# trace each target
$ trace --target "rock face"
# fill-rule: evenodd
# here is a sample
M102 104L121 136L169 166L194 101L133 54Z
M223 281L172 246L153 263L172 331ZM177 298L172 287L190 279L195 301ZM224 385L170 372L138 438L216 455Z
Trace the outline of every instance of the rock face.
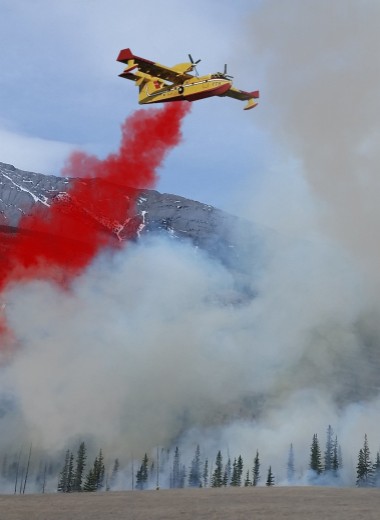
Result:
M48 176L36 173L23 171L15 168L14 166L0 162L0 214L2 218L2 224L6 226L18 227L20 221L22 216L30 214L35 205L43 205L49 207L55 197L60 193L69 189L70 179L58 177L52 175Z
M235 266L239 254L236 247L236 231L249 226L232 216L211 206L175 195L163 194L153 190L128 190L117 186L117 198L133 200L132 213L128 221L134 223L129 232L129 238L136 238L149 234L162 234L181 240L190 240L196 246L217 257L228 266ZM81 183L84 189L96 189L95 184L103 181L96 179L76 179L60 177L20 170L11 165L0 162L0 200L1 234L16 233L25 228L21 217L31 214L36 208L48 210L55 199L64 200L78 208L80 202L70 199L70 190L74 183ZM108 231L117 234L119 233L95 207L85 207L85 202L79 209Z

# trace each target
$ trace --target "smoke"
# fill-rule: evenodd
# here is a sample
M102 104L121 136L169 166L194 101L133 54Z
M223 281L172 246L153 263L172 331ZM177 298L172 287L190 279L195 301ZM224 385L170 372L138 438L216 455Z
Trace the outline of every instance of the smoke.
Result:
M378 167L380 156L378 115L380 111L380 100L377 94L380 82L380 66L377 58L377 29L380 19L380 5L374 1L337 0L332 3L324 0L320 2L292 0L285 3L270 0L262 3L250 24L250 44L256 55L262 57L263 99L260 123L269 131L273 139L295 160L318 204L318 224L322 230L351 250L377 284L378 278L379 248L375 237L379 234L379 212L377 198L379 187ZM303 208L305 204L300 196L298 203ZM293 192L290 186L287 194Z
M271 464L278 478L284 475L288 446L294 444L298 473L308 465L308 447L314 432L318 432L322 441L325 427L331 422L343 446L345 461L360 448L364 428L375 428L379 406L377 381L378 367L369 334L379 328L364 313L366 301L358 289L360 278L350 260L332 244L317 242L290 243L274 236L274 256L268 246L268 261L259 278L255 269L245 275L256 296L237 305L230 301L236 290L234 273L192 246L161 238L142 241L115 252L103 252L71 285L70 291L48 281L34 280L11 286L5 294L7 321L20 346L10 363L2 369L1 396L11 396L11 411L2 418L8 432L23 430L11 440L26 438L52 452L91 437L95 446L102 447L108 458L120 457L124 465L131 457L140 458L144 452L179 443L184 462L189 465L196 443L201 444L203 457L208 457L211 465L218 450L222 448L224 458L241 454L249 469L255 452L259 448L263 466ZM352 476L352 463L347 463L347 482Z
M261 105L257 114L258 123L267 134L275 158L271 160L257 194L247 190L249 201L245 214L255 221L271 227L281 235L270 234L271 259L259 284L259 298L256 302L261 314L259 329L272 348L264 349L273 365L271 370L260 361L266 409L256 423L232 424L224 435L243 445L251 438L269 462L282 457L278 474L283 475L285 443L293 442L306 468L312 430L325 440L323 425L332 424L336 429L347 465L344 470L344 481L352 483L356 456L365 432L375 432L380 400L377 380L380 331L379 326L378 274L379 252L377 240L380 220L377 199L379 184L377 168L379 161L379 100L380 70L376 54L380 7L376 2L292 0L284 3L269 0L259 5L250 21L248 43L259 64L257 71L261 81ZM251 333L257 339L257 328Z
M167 444L182 427L187 413L189 424L207 421L208 403L223 403L223 383L229 370L225 357L230 358L233 354L226 352L217 363L218 376L209 380L209 370L217 348L217 340L212 340L215 328L222 317L228 317L229 310L215 308L213 320L207 298L231 288L230 276L221 268L214 269L189 246L184 247L158 242L146 246L131 245L127 250L99 257L89 270L75 281L69 293L47 282L35 281L12 289L7 295L7 320L23 347L6 371L14 394L20 398L24 417L27 422L29 434L41 439L42 444L50 449L64 445L71 436L92 434L107 447L119 448L125 443L131 452L139 453L157 444Z

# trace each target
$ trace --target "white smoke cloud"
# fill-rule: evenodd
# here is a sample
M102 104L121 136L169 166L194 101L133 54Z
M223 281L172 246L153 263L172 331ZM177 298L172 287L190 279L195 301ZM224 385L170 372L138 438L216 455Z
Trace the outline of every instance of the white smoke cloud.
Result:
M266 461L281 474L289 443L299 443L304 466L308 447L313 432L337 420L340 400L342 410L351 405L351 376L360 364L362 372L356 376L356 385L364 398L375 374L367 362L354 325L363 310L363 301L358 290L358 276L345 256L326 242L287 243L281 236L281 248L276 243L275 252L257 279L254 271L248 274L257 293L255 298L237 306L233 275L218 263L191 246L162 239L130 246L115 254L104 254L66 291L48 282L38 280L9 288L6 297L6 318L21 347L3 371L1 391L13 396L14 413L1 419L10 430L22 421L24 428L24 443L30 440L51 451L62 449L74 439L92 437L110 456L137 457L157 446L168 446L177 439L182 445L187 457L191 457L195 444L199 443L211 461L218 449L228 449L232 455L242 452L248 462L258 448Z
M260 184L247 193L246 216L278 231L282 237L275 245L273 252L274 263L267 273L269 282L264 291L270 302L276 292L284 308L282 327L272 335L275 342L287 337L279 385L270 389L278 408L268 407L264 418L254 425L244 426L272 456L281 451L283 464L285 444L292 442L303 451L303 465L307 464L307 453L313 433L318 431L324 440L323 424L333 424L340 439L346 459L345 480L351 484L358 450L362 445L364 432L375 432L380 399L376 377L380 333L377 323L379 315L378 286L379 249L376 237L379 233L378 194L379 130L378 124L380 71L376 54L377 29L380 18L379 4L375 2L291 0L287 2L263 1L249 24L249 45L262 60L259 70L262 96L256 119L274 143L273 158ZM276 442L271 443L272 431L268 425L275 425ZM301 341L294 340L301 330L305 333ZM271 308L274 325L279 314ZM240 428L235 428L235 438L239 437ZM282 446L278 452L272 446Z
M257 117L278 147L282 147L284 158L290 157L299 164L298 173L303 176L318 208L317 218L322 229L354 252L366 270L371 270L372 281L378 277L379 248L375 237L379 234L379 218L377 196L379 189L378 169L380 136L378 120L379 104L380 67L377 58L377 30L380 19L380 4L372 1L339 0L333 1L292 0L285 2L269 0L261 4L259 11L250 22L250 44L262 58L261 67L263 99ZM288 209L278 220L286 219L286 213L294 213L292 195L301 181L294 186L294 180L277 195L276 201L286 201ZM278 167L279 159L277 155L277 183L290 178L286 164ZM296 203L302 208L310 204L310 196L305 201L301 196Z
M87 273L77 280L71 292L65 292L47 282L37 281L12 288L6 296L6 314L9 325L22 346L6 371L7 381L14 393L27 423L30 435L37 435L45 446L52 448L64 444L72 434L93 434L104 442L128 442L131 452L160 443L165 443L182 428L183 414L189 413L191 420L202 419L206 412L200 402L204 398L211 403L226 400L224 382L231 367L232 347L217 328L228 327L230 309L209 299L233 290L230 275L218 265L211 265L191 248L157 243L148 247L130 246L124 253L100 258ZM208 371L216 356L218 376L210 378Z

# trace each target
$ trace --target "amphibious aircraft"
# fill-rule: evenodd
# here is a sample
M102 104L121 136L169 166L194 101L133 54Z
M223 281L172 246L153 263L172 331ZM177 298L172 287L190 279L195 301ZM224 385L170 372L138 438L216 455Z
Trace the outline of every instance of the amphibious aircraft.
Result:
M117 61L127 65L126 69L118 76L134 81L139 88L139 104L145 104L186 100L193 101L213 96L226 96L247 102L245 110L254 108L258 103L259 91L248 92L237 89L232 84L233 77L227 74L227 65L224 66L224 72L220 72L199 76L196 67L201 60L194 61L189 53L189 62L182 63L169 67L160 64L134 55L129 48L120 51Z

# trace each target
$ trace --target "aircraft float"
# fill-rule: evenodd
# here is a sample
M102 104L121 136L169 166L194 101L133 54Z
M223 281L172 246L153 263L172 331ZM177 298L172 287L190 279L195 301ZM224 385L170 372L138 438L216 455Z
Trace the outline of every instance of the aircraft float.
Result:
M258 103L259 91L248 92L235 88L232 83L233 77L227 74L227 65L224 66L224 72L220 72L199 76L196 67L201 60L194 61L189 53L189 62L182 63L169 67L137 56L128 48L120 51L117 61L127 65L126 69L118 76L134 81L139 88L139 104L180 101L184 100L193 101L214 96L229 97L247 102L245 110L253 109Z

